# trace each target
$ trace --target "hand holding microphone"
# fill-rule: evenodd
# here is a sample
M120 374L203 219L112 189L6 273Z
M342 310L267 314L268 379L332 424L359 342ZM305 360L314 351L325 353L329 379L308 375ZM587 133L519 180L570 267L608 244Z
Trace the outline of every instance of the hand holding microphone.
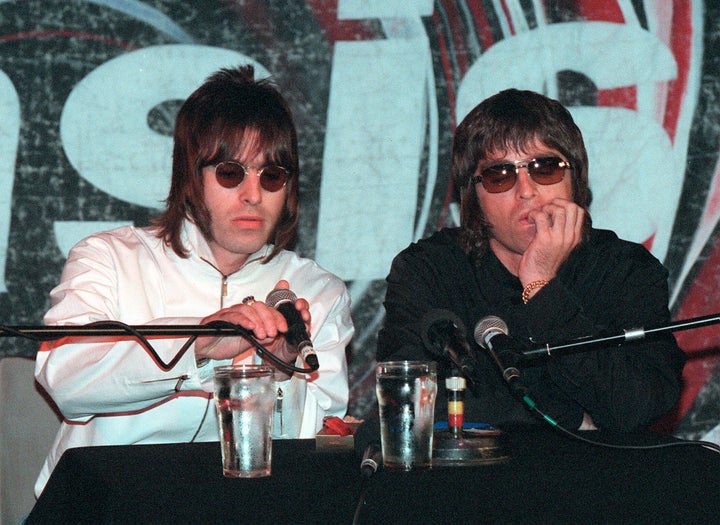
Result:
M288 281L280 280L275 289L269 293L266 302L258 301L252 296L248 296L241 302L222 309L204 318L201 324L206 325L217 324L234 326L245 330L245 334L239 329L237 334L201 337L197 337L194 350L196 361L200 362L206 358L220 360L241 358L250 350L255 349L276 368L276 379L283 380L295 372L308 373L318 369L319 365L305 323L310 321L309 305L305 299L298 300L294 293L288 289ZM299 352L307 364L307 368L297 368L293 364Z
M313 370L317 370L319 366L318 359L314 349L304 321L300 313L295 306L298 297L290 290L283 288L276 288L269 293L265 301L266 305L275 309L282 314L286 321L288 326L288 330L284 335L287 342L291 346L296 347L306 364Z

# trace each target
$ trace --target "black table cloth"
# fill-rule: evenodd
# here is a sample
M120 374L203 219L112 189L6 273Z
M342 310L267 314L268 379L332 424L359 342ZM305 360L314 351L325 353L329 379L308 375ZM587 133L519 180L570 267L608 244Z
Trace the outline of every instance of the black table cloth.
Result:
M146 445L78 448L66 451L26 523L352 523L358 501L365 488L365 503L359 512L359 523L720 523L720 454L696 445L642 450L606 448L584 443L547 428L505 428L509 460L479 466L437 467L425 471L395 472L380 470L367 481L360 476L360 461L353 452L316 452L314 440L278 440L273 443L272 476L258 479L224 479L218 443ZM650 433L611 436L589 431L583 436L617 444L654 444L674 440Z

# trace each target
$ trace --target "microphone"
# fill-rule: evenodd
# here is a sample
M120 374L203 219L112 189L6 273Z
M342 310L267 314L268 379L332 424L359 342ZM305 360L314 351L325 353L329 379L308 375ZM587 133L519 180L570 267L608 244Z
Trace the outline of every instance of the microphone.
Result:
M474 357L465 339L466 330L464 324L458 316L452 312L444 309L434 309L429 311L423 316L421 338L427 350L436 355L450 358L469 380L474 377Z
M382 464L382 451L380 446L375 443L370 443L365 449L360 466L361 475L366 478L368 478L374 474Z
M318 359L302 318L295 306L295 302L298 298L291 290L278 288L273 290L267 295L265 303L269 306L278 310L286 320L288 325L288 330L285 334L286 341L297 348L306 364L315 371L319 368Z
M520 381L520 372L515 365L516 359L518 358L517 345L508 335L508 328L505 322L498 317L490 315L483 318L476 325L474 332L474 338L478 345L487 350L502 372L503 379L507 382L514 394L525 395L526 388Z

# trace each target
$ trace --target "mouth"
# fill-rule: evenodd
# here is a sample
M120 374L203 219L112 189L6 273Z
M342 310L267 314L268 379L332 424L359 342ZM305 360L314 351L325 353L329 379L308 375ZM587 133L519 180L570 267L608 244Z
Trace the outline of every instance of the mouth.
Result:
M518 217L518 222L522 225L531 226L535 226L535 222L529 218L529 214L533 211L535 210L532 209L528 209L521 212Z
M529 219L529 214L531 210L526 210L522 212L521 212L519 216L518 217L518 222L522 223L523 224L531 224L530 220Z
M234 218L232 222L237 226L247 229L258 229L262 227L264 223L263 217L252 215L245 215Z

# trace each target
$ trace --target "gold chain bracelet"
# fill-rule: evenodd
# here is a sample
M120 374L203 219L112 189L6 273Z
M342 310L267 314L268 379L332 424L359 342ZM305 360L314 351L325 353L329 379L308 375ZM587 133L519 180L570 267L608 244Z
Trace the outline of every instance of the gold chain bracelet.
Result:
M537 280L529 283L524 287L522 294L522 299L524 304L528 303L530 299L530 295L533 290L539 289L545 286L550 281L544 280Z

